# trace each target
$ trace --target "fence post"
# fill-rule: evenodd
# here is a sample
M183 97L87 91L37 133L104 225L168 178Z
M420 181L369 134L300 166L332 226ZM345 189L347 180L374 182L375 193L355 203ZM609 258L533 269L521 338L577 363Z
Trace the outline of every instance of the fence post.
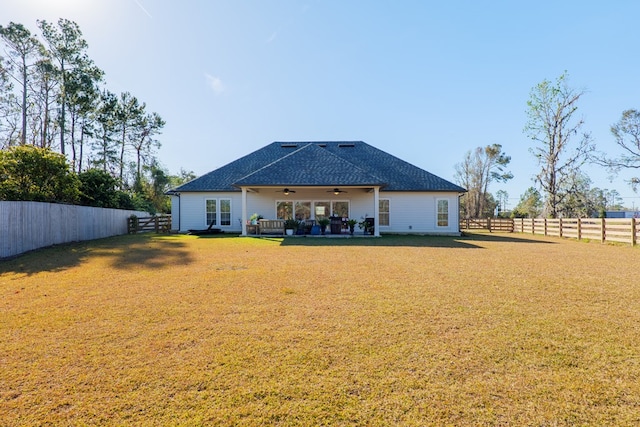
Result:
M631 245L634 246L636 245L636 218L631 218Z
M490 233L492 232L491 218L489 216L487 219L487 227Z
M603 218L601 218L601 243L604 243L606 240L606 228L605 219Z
M578 240L581 240L581 218L578 217L577 222L577 236Z
M559 237L563 237L563 223L562 218L563 217L559 218Z

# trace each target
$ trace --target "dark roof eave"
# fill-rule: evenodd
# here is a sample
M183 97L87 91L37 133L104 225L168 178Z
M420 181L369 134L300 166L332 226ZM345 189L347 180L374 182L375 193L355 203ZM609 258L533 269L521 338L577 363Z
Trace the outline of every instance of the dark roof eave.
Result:
M242 187L249 188L269 188L286 186L291 187L321 188L339 187L360 188L378 187L382 188L388 185L385 183L366 183L362 184L344 183L316 184L294 183L290 183L282 184L284 183L270 184L250 184L245 183L241 184L232 184L235 188L241 189Z

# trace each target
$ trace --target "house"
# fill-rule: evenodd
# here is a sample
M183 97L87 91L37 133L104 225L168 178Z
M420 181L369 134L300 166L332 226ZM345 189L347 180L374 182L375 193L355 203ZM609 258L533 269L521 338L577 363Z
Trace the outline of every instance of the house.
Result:
M362 221L365 217L374 223L373 234L388 233L444 234L459 235L459 197L465 189L361 141L331 142L275 142L200 177L171 190L173 226L176 230L205 229L212 226L225 232L247 235L250 216L256 213L267 219L284 219L291 218L313 220L334 216Z

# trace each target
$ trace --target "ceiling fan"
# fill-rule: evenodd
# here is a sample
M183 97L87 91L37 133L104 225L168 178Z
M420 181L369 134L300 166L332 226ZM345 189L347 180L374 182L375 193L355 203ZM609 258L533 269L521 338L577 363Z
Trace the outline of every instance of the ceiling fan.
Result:
M285 188L282 190L278 190L275 192L281 192L286 196L287 196L291 193L296 193L296 191L294 190L290 190L289 188Z
M338 189L340 188L335 188L332 190L327 190L327 192L331 192L335 194L336 195L338 195L342 193L347 193L347 191L343 190Z

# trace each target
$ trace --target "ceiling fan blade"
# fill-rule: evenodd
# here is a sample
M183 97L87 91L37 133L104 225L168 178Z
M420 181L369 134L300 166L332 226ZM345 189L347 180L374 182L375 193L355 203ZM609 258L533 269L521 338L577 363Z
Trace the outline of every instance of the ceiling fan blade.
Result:
M286 195L288 195L290 193L296 193L296 191L295 190L291 190L287 188L282 189L284 190L276 190L276 192L281 192L285 194Z
M332 190L327 190L327 192L331 192L337 195L341 193L347 193L347 191L343 190L338 189L340 188L335 188Z

